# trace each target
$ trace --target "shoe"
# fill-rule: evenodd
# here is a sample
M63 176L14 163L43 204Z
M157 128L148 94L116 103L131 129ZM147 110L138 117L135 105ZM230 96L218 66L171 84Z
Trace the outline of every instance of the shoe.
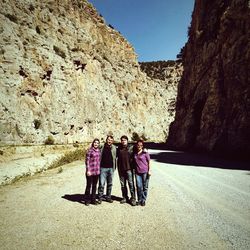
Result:
M146 205L145 201L142 201L141 204L141 206L145 206Z
M113 200L111 198L107 198L106 201L110 203L113 203Z
M85 205L88 206L90 205L90 201L85 201Z
M92 200L91 203L91 204L96 205L98 205L98 202L96 200Z
M126 201L126 198L121 198L123 199L119 202L122 204L126 203L127 199Z
M130 201L132 206L136 206L136 204L137 204L135 199L131 199L131 201Z
M102 199L98 199L97 202L99 204L103 203L102 202Z

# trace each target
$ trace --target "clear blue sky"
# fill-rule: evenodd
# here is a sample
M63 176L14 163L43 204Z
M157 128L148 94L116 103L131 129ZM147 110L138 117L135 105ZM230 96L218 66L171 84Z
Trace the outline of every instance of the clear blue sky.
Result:
M185 44L187 40L187 31L191 21L191 16L194 5L194 0L89 0L104 18L107 24L111 24L116 30L120 31L123 36L133 45L140 61L175 60L177 55Z

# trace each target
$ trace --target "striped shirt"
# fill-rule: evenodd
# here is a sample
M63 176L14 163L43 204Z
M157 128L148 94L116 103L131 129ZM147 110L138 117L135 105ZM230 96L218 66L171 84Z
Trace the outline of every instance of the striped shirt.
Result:
M99 148L95 149L96 148L92 147L87 151L86 158L86 171L89 172L89 175L99 175L100 173L100 152Z

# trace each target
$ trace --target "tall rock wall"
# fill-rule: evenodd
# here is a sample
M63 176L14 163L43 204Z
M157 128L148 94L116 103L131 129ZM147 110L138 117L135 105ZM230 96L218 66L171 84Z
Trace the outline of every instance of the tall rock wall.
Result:
M250 10L249 1L245 0L232 0L228 1L218 0L196 0L192 18L191 26L189 30L189 39L182 52L182 57L184 72L178 90L175 121L171 124L168 142L172 147L186 149L194 148L224 153L241 154L246 155L250 153L250 83L249 79L250 65L250 45L249 41L250 33Z
M182 63L177 61L170 60L168 61L159 61L145 62L141 62L139 63L142 71L146 73L148 77L152 79L157 80L162 83L161 84L161 85L166 86L166 90L165 94L167 94L166 102L167 106L167 110L166 117L168 119L167 126L167 131L170 124L173 120L175 115L175 107L177 95L177 89L178 83L179 83L183 72L183 68Z
M41 1L21 0L2 0L0 8L0 145L19 144L42 144L49 136L53 136L55 143L66 143L90 141L94 137L105 138L107 133L113 133L117 140L123 133L130 136L134 132L156 141L164 141L168 133L168 125L174 118L166 115L172 94L168 92L168 86L166 81L151 79L141 71L136 55L132 46L119 32L108 26L91 4L84 0Z

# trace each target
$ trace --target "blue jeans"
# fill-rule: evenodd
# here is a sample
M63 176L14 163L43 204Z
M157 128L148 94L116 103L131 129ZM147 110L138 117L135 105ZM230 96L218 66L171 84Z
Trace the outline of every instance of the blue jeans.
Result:
M143 174L137 173L136 176L137 192L138 200L139 204L141 202L145 202L146 200L148 191L149 177L148 173L141 173Z
M128 181L128 184L132 200L133 199L135 199L135 194L134 179L134 175L132 171L130 170L125 171L127 172L119 173L119 177L121 186L122 196L123 198L128 199L128 194L127 183Z
M104 194L104 188L107 181L107 183L106 194L107 198L111 198L111 194L113 182L113 172L114 172L113 168L101 168L100 171L100 177L99 182L98 193L99 199L103 199L102 198Z

